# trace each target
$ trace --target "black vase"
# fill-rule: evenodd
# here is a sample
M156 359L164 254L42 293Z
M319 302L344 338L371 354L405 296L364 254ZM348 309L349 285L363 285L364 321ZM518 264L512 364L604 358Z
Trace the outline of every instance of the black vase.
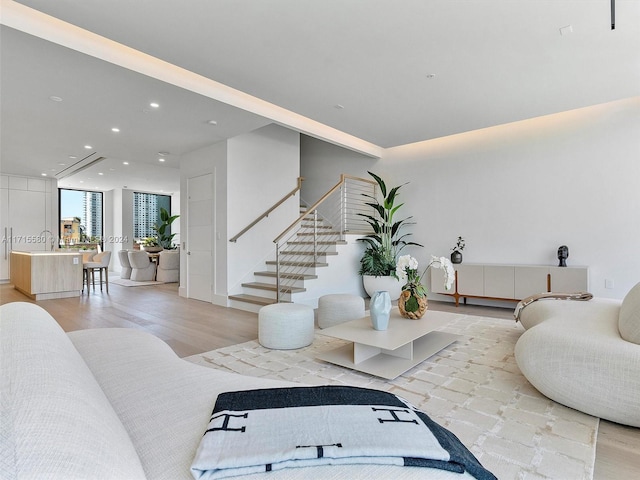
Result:
M450 259L453 264L458 264L462 263L462 258L463 260L462 253L459 251L453 251L450 256Z

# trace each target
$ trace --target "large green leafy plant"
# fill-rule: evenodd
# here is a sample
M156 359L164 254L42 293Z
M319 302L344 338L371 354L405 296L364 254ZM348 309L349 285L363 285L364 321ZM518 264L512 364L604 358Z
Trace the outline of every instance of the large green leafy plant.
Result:
M360 261L360 275L384 276L396 276L396 266L397 256L403 248L409 245L423 246L417 243L404 240L412 234L400 232L403 227L412 224L408 222L412 217L399 220L394 220L394 215L404 204L395 204L399 189L404 185L393 187L388 192L384 180L372 172L368 172L377 183L382 197L382 202L377 197L367 194L362 194L372 200L365 203L373 209L373 214L358 213L365 218L374 232L358 240L368 244Z
M169 233L171 224L180 216L178 215L170 216L169 212L164 208L160 208L160 223L156 223L152 228L157 234L157 243L165 249L175 249L176 247L173 243L173 239L176 234L174 233Z

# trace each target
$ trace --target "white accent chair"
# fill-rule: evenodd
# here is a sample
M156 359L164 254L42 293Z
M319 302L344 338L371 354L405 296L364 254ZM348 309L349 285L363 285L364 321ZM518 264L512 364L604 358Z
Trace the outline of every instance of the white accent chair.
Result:
M365 306L364 299L356 295L346 294L329 294L320 297L318 301L318 327L322 329L348 321L357 319L365 316Z
M134 251L136 250L127 252L129 262L132 270L131 273L130 280L135 281L152 281L155 279L156 271L156 264L150 260L150 258L146 252L142 251Z
M625 425L640 427L640 376L637 369L640 364L640 282L621 300L597 298L587 301L557 300L539 300L526 306L520 313L520 321L526 330L516 342L515 357L520 370L533 386L546 396L562 404L591 415Z
M289 303L277 303L262 307L259 311L259 343L266 348L281 350L295 349L304 347L312 343L314 338L314 309L308 305Z
M130 279L132 270L129 262L128 255L128 250L121 250L118 253L119 260L120 262L121 268L120 279Z
M157 268L156 280L167 283L179 282L180 264L180 250L164 250L159 253L158 265Z
M91 261L87 262L83 262L84 283L87 287L87 293L89 290L89 281L91 283L95 292L95 271L98 270L100 277L100 289L102 292L103 278L103 271L104 273L104 283L106 286L107 293L109 293L108 278L108 271L111 255L110 251L99 253L94 255ZM84 290L84 284L83 286L83 292Z

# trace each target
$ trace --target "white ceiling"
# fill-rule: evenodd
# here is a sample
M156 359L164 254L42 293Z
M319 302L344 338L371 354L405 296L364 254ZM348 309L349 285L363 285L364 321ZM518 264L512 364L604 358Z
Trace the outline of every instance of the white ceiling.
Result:
M616 0L616 30L610 30L610 0L243 0L163 0L149 1L21 0L22 4L290 111L382 148L391 147L640 95L640 1ZM126 185L134 189L175 191L179 155L259 127L272 121L253 109L244 110L130 70L5 26L1 30L2 143L0 147L3 173L30 174L52 173L73 154L80 158L93 151L108 159L60 183L77 182L84 175L83 188ZM157 168L159 151L171 152L163 166ZM150 100L162 104L158 110L148 111ZM174 183L158 183L164 172ZM296 128L299 122L288 123L280 117L275 121ZM317 125L305 132L313 135L322 130ZM51 95L63 98L62 103L49 100ZM109 130L115 125L122 130L116 135ZM93 146L92 151L82 149L87 142ZM3 8L16 3L2 0ZM131 162L124 171L122 161ZM103 170L99 179L95 167Z

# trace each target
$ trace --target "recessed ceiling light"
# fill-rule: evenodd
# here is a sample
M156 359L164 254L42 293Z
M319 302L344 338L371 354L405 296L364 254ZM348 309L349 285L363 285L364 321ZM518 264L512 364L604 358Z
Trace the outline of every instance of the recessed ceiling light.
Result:
M90 149L93 147L90 145L85 145L84 148L86 149Z
M159 108L160 105L159 104L155 102L151 102L149 105L150 107L155 108Z
M209 120L207 123L211 125L217 125L217 121L213 120Z
M163 162L166 160L163 158L159 158L158 160L159 162Z
M67 164L65 163L58 163L59 166L64 166ZM70 158L72 158L71 156ZM75 158L74 156L73 158Z
M84 181L82 180L80 180L79 183L84 183Z
M115 133L121 132L120 131L120 129L116 127L114 127L110 130Z
M335 106L334 104L334 108L338 109L342 109L346 108L344 106L340 104L336 104Z
M69 158L72 159L77 159L77 156L73 155L69 155Z
M99 173L97 174L101 176L105 174L103 172L99 172Z
M56 102L62 102L63 99L61 97L55 96L50 96L49 99Z
M125 161L124 160L123 165L129 165L129 162Z
M41 176L45 176L46 178L47 174L48 173L41 173Z

